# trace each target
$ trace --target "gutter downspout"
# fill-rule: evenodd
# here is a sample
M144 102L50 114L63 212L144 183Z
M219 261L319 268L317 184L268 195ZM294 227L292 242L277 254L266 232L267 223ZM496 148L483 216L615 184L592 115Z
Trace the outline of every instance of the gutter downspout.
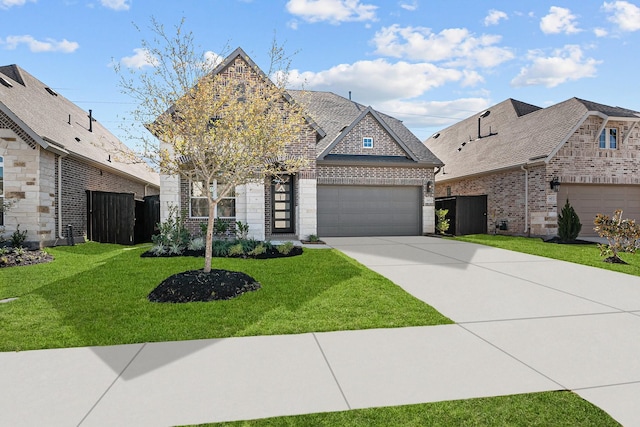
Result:
M521 165L521 169L525 172L525 220L524 232L528 235L526 236L530 236L529 222L528 213L528 181L529 179L528 174L528 170L525 166L527 165Z
M58 207L57 205L58 211L58 235L59 239L64 239L63 233L62 218L62 157L60 154L58 157Z

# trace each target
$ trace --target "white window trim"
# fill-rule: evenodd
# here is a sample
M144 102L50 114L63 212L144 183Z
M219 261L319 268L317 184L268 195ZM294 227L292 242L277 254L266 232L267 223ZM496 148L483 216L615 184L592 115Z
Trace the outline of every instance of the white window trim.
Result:
M205 219L209 216L194 216L192 210L192 200L197 199L207 199L207 196L193 197L193 186L195 181L204 182L199 180L189 180L189 217L197 219ZM215 198L217 194L217 183L215 180L210 189ZM218 216L217 208L214 213L214 218L227 219L235 219L237 216L222 217L224 216ZM234 196L230 197L223 197L222 200L236 199L234 189Z
M374 141L373 137L363 137L362 140L362 144L363 148L372 149L374 146ZM370 145L368 145L366 144L370 143Z
M602 132L598 137L598 145L599 149L607 149L614 150L618 149L619 144L619 140L618 136L619 136L618 128L613 128L605 127ZM613 130L615 133L615 147L611 147L611 141L610 137ZM604 147L601 146L602 135L606 136L604 142Z

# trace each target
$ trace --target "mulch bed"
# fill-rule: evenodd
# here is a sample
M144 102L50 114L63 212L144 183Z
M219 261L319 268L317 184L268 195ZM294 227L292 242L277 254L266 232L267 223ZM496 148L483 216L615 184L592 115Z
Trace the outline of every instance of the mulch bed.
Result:
M53 260L53 256L41 250L28 250L24 249L22 253L13 251L13 250L9 253L0 255L0 268L32 265L49 262Z
M255 279L245 273L225 270L212 269L210 273L205 273L201 270L192 270L176 274L166 279L148 295L148 300L152 302L159 302L182 303L199 301L204 302L216 300L228 300L239 296L246 292L258 290L262 287Z
M297 256L303 254L303 249L298 246L294 246L288 254L282 254L275 248L270 248L264 253L257 255L229 255L228 258L234 258L269 259L286 257ZM150 251L144 252L140 257L176 257L181 256L204 257L204 250L195 251L191 250L186 250L179 254L170 254L168 253L159 255L155 254Z
M569 241L564 241L559 238L557 236L550 239L544 240L543 238L543 241L547 243L566 244L583 244L594 245L598 243L591 241L587 241L578 239Z

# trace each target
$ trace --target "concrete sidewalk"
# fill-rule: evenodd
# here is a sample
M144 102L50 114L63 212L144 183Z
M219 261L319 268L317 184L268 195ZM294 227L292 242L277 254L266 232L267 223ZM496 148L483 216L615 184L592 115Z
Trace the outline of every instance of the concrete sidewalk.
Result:
M99 347L0 353L0 425L23 426L167 426L436 401L564 389L571 389L608 412L623 425L640 425L640 339L640 278L472 244L427 237L379 238L331 238L324 241L385 276L456 321L456 325L252 337Z

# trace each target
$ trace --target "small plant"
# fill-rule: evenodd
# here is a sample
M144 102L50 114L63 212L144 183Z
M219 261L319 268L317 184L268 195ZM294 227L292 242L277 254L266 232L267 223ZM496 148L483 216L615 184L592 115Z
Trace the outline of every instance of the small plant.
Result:
M166 252L167 254L167 249L164 245L160 244L155 244L150 250L151 253L156 256L160 256L165 254Z
M192 251L199 251L205 248L205 239L202 237L195 237L189 242L188 249Z
M320 241L318 235L312 234L310 235L309 235L307 240L312 243L316 243Z
M216 220L214 223L214 234L219 237L221 238L225 236L228 230L229 226L230 225L226 222L221 220Z
M242 244L243 243L236 243L229 247L228 251L228 255L231 256L241 256L245 254L244 248Z
M236 221L236 228L235 235L237 239L239 239L243 240L247 239L249 229L249 225L240 221Z
M0 247L0 256L5 255L10 253L12 251L8 248L2 247Z
M225 257L228 255L228 251L231 243L223 240L214 240L212 246L212 253L214 257Z
M174 205L170 205L168 218L165 221L158 224L159 234L152 236L152 242L156 245L160 245L169 249L171 253L180 254L188 245L190 241L190 234L184 224L185 212L178 212L178 207Z
M9 240L12 247L17 248L21 248L23 243L26 239L27 234L27 230L21 231L19 229L19 223L16 229L11 235Z
M436 217L436 230L441 234L445 234L449 230L450 224L450 219L445 218L449 211L448 209L436 209L435 213Z
M574 209L570 204L568 197L564 206L561 211L560 215L558 217L558 231L559 237L562 242L568 242L575 241L581 231L582 225L577 214Z
M287 255L293 250L294 246L293 242L289 241L287 241L275 247L280 254Z
M267 249L267 248L263 243L259 243L258 245L254 247L251 251L248 252L248 255L253 256L257 256L266 253Z
M606 257L604 261L615 263L625 263L619 256L619 252L635 253L640 247L640 227L633 219L622 219L623 210L617 209L612 217L598 213L594 221L594 230L599 233L600 237L606 238L609 244L599 244L598 246L601 252L601 256Z

